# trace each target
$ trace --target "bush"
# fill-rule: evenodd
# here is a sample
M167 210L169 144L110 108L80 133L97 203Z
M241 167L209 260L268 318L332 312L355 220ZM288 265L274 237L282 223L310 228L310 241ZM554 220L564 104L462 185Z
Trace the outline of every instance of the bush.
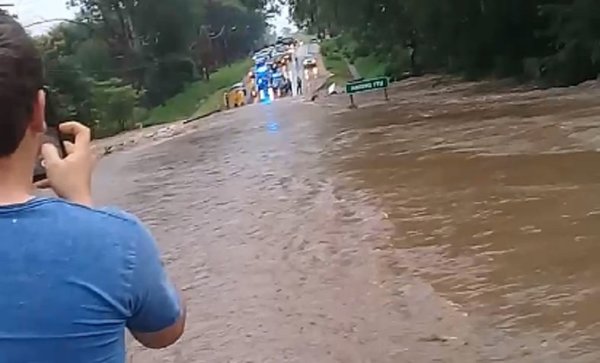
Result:
M510 57L504 56L498 56L494 58L494 72L495 76L500 78L504 78L520 74L523 72L522 66L522 62L516 61Z
M354 51L351 49L346 47L342 49L342 54L345 59L350 59L354 57Z
M354 55L358 58L367 57L371 55L373 53L371 47L365 44L359 44L354 50Z
M387 59L383 60L373 55L365 57L357 58L354 64L362 77L367 78L379 77L386 74L386 66L388 63Z
M339 50L334 39L330 39L323 42L322 41L321 47L321 51L322 55L326 57L333 53L335 53Z
M333 43L335 47L339 49L343 48L344 44L344 36L338 36L340 37L333 38Z
M562 86L572 84L577 84L588 79L594 79L600 70L597 65L593 63L592 59L589 55L588 50L576 43L566 45L560 52L555 55L546 59L542 70L542 76L548 79L552 84Z
M133 122L138 123L142 122L147 118L149 114L149 110L145 108L141 107L135 107L133 111L132 118Z
M543 61L539 58L527 58L522 61L523 65L523 75L526 80L538 80L542 78Z
M391 52L387 60L385 68L385 75L393 79L400 79L404 78L405 73L412 71L411 69L410 56L409 51L405 48L397 46Z
M92 127L92 135L94 139L99 139L113 136L125 131L129 130L133 128L133 123L127 123L123 125L116 123L110 123L108 124L97 124Z
M93 93L93 100L95 108L95 115L99 123L101 129L111 129L116 128L124 131L130 128L132 124L132 118L134 109L142 93L139 92L130 85L117 78L112 78L106 81L95 82Z
M333 61L338 61L342 60L342 56L338 53L332 53L328 55L325 56L328 58Z

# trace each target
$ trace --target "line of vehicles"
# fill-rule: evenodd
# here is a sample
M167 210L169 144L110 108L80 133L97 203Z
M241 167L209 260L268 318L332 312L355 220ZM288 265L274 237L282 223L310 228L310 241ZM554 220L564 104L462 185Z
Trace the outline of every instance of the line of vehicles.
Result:
M302 73L298 68L303 68L306 75L313 68L316 72L317 62L313 57L308 57L300 61L297 57L296 52L301 42L292 37L280 37L275 44L266 46L253 54L253 65L246 77L241 82L234 85L224 94L224 107L229 108L240 107L250 103L269 102L275 99L292 95L295 87L298 94L302 94ZM295 83L293 77L296 77Z
M291 37L279 38L274 45L267 46L257 51L253 56L254 65L252 70L248 73L248 83L252 91L252 96L255 102L268 102L277 98L288 96L292 94L292 78L296 73L293 68L297 63L296 56L296 49L300 45L299 41Z

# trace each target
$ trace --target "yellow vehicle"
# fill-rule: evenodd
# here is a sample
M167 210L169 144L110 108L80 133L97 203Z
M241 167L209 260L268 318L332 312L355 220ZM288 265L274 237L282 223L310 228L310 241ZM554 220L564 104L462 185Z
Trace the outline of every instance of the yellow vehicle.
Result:
M229 90L226 95L226 101L225 99L227 109L228 108L245 106L246 102L246 89L243 83L239 83L232 86Z

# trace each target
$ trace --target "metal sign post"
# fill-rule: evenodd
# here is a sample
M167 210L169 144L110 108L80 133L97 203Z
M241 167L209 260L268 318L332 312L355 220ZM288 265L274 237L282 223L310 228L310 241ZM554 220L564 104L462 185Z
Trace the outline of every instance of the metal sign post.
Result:
M355 109L358 108L356 104L355 105L354 95L352 94L350 94L350 107L351 109Z

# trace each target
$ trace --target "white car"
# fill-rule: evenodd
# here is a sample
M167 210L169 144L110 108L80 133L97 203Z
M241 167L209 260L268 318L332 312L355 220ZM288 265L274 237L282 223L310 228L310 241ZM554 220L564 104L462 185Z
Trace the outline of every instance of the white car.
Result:
M317 62L316 59L311 57L304 60L303 63L304 68L312 68L317 66Z

